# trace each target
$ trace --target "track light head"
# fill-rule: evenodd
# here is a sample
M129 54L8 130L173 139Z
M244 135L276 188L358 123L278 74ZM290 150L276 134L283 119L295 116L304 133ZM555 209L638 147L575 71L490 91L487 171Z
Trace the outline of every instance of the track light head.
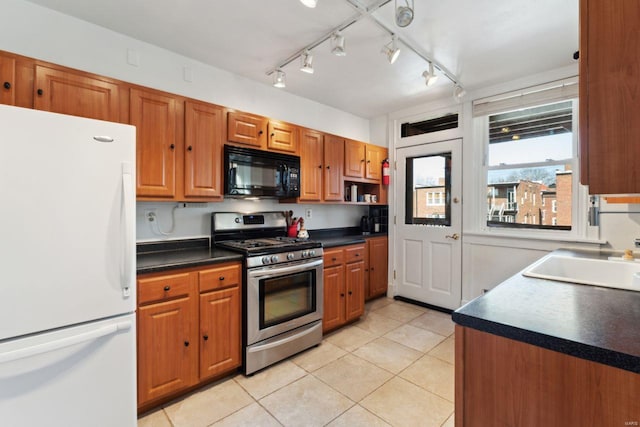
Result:
M317 0L300 0L303 5L310 8L315 8L317 4Z
M427 87L429 87L436 83L438 77L435 73L434 67L432 63L429 63L429 69L423 72L422 76L425 78L425 83Z
M396 61L400 53L400 49L397 46L397 36L393 34L392 40L389 44L385 45L382 50L382 53L386 55L389 63L392 64Z
M346 56L345 41L344 36L339 32L335 32L331 39L332 48L331 52L337 56Z
M466 94L466 92L457 82L454 87L453 94L454 100L458 102L461 102L463 98Z
M273 84L274 87L279 88L285 88L286 86L286 74L280 69L276 69L274 73Z
M313 64L312 66L313 59L313 55L307 50L305 50L303 54L301 56L301 64L300 71L310 74L314 74Z
M395 0L395 17L396 25L403 28L408 26L413 21L414 15L414 2L415 1L411 0L411 5L409 4L409 0L405 0L406 6L402 6L398 7L397 0Z

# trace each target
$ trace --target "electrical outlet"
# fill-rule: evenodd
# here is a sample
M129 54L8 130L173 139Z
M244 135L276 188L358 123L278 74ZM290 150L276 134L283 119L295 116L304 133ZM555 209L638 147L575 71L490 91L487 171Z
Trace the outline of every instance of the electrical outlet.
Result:
M307 219L311 219L312 217L312 210L313 209L309 208L305 210L305 218Z
M157 210L155 209L145 209L144 212L145 219L150 222L154 222L156 220L157 214Z

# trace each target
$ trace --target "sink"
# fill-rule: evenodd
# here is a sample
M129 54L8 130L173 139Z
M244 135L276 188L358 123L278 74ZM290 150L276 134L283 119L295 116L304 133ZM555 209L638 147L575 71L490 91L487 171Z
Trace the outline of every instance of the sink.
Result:
M523 274L525 276L551 280L629 290L640 291L640 263L629 261L607 260L554 255L549 255L529 267Z

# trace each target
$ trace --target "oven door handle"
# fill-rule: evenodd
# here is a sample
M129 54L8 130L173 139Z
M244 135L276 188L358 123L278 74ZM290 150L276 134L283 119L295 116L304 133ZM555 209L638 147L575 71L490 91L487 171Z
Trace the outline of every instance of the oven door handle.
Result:
M256 278L261 278L278 276L284 274L294 272L300 272L321 266L322 266L323 262L322 258L312 262L306 262L298 264L291 266L279 267L272 269L261 271L250 271L249 276Z

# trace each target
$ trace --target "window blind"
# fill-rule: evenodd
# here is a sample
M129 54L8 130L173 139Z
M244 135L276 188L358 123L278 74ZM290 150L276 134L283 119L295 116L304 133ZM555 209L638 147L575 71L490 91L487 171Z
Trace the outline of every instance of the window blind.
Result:
M561 101L578 97L578 76L551 82L541 85L480 99L473 101L473 117L487 116L492 114Z

